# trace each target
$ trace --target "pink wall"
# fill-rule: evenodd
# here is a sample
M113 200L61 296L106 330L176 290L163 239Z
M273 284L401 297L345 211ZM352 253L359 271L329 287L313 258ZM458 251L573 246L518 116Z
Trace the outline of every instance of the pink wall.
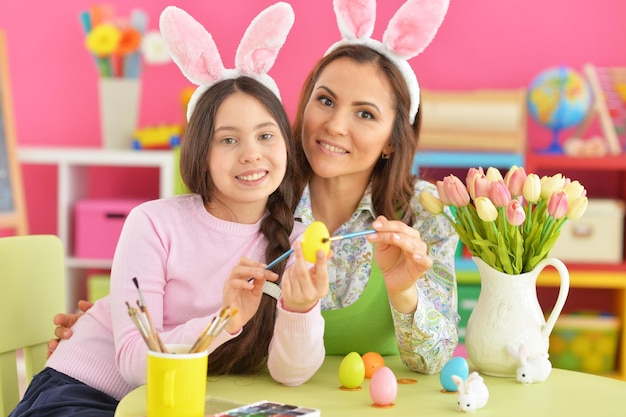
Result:
M528 0L521 2L494 0L451 0L449 12L436 38L423 54L411 61L422 87L433 89L516 88L527 86L531 79L544 68L564 64L579 70L586 61L601 65L626 65L626 8L621 0ZM97 73L92 59L83 46L83 33L77 16L93 1L0 1L0 26L8 37L9 60L18 142L25 146L100 146L97 92ZM338 36L331 0L291 0L297 17L294 28L271 73L277 80L289 113L293 114L299 87L312 64ZM118 14L127 14L133 6L145 10L150 18L149 28L156 29L160 10L172 3L188 11L209 29L215 38L226 66L232 66L236 46L248 23L255 15L275 0L230 0L226 2L181 0L176 3L159 0L111 0ZM173 63L165 66L143 67L140 125L180 122L183 118L178 95L187 82ZM28 168L24 173L31 232L55 232L54 191L50 191L51 184L40 182L41 171ZM379 0L375 37L380 38L387 22L404 0ZM550 134L529 121L529 135L532 143L543 146L550 142ZM122 187L122 194L129 185L114 183L111 187Z

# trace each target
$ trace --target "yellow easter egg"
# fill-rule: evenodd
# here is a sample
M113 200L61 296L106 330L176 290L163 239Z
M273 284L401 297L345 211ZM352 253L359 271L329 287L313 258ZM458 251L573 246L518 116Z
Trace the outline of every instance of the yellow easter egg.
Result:
M342 388L354 389L360 387L364 380L365 376L365 366L362 357L356 352L351 352L343 358L339 366L338 375Z
M328 230L324 223L319 221L315 221L306 228L301 240L304 257L308 262L315 263L316 259L316 255L319 250L323 250L325 254L328 254L330 249L330 241L323 241L330 237Z

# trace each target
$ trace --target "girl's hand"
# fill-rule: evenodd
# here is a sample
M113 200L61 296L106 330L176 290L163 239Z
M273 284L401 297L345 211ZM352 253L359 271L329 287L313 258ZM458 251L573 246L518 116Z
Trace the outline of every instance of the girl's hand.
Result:
M432 267L433 262L428 255L428 248L421 238L418 231L399 221L389 221L383 216L379 216L372 226L378 233L367 236L368 240L376 245L374 255L377 264L383 274L388 292L394 308L403 313L413 313L417 307L417 291L415 287L415 282Z
M330 253L326 256L322 250L317 252L315 265L309 269L306 261L303 255L302 245L297 242L294 246L294 252L296 260L292 266L285 270L281 283L282 295L282 306L287 311L304 313L308 311L322 298L328 293L328 279L327 260L333 254Z
M263 294L263 285L266 280L275 281L278 279L278 275L271 271L265 270L264 265L248 258L242 257L237 265L233 268L229 277L225 283L222 299L223 307L237 308L238 312L231 317L225 328L230 334L235 334L248 322L257 311ZM247 282L252 277L252 282Z
M80 311L79 313L58 313L53 319L53 323L56 325L55 332L56 339L52 339L47 342L47 358L53 353L61 339L68 339L72 336L72 332L71 328L81 316L83 314L93 306L93 303L83 300L79 300L77 305Z

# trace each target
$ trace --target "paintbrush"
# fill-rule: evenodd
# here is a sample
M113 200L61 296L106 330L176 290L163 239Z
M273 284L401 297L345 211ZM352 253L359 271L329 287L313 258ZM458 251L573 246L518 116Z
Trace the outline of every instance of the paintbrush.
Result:
M228 307L224 307L220 312L219 316L214 317L211 322L203 331L190 350L190 353L196 353L207 349L216 336L222 331L232 316L238 313L237 309L231 309Z
M264 269L267 270L271 269L273 267L281 261L288 257L294 250L295 249L291 248L285 252L281 255L268 264ZM249 283L253 282L254 278L250 277L248 280Z
M127 302L126 302L128 313L136 327L139 331L141 335L149 349L155 351L159 351L158 345L154 339L152 339L147 328L147 324L142 320L138 311Z
M376 231L372 229L373 230L366 230L357 232L349 233L342 235L334 236L326 238L323 238L322 241L324 243L331 241L335 241L349 239L366 235L376 233Z
M144 300L143 295L139 287L138 281L136 277L133 277L132 281L136 287L139 296L138 305L145 318L148 325L148 329L151 336L156 342L159 348L160 352L168 353L168 351L160 337L153 323L151 316L147 307Z

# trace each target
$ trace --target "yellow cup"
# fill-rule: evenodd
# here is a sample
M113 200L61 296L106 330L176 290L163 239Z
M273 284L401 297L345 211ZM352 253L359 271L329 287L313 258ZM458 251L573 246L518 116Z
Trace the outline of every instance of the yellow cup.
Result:
M148 351L147 364L147 417L204 417L206 391L208 356L207 351L196 353L188 353L192 345L167 345L168 350L172 353L163 353Z

